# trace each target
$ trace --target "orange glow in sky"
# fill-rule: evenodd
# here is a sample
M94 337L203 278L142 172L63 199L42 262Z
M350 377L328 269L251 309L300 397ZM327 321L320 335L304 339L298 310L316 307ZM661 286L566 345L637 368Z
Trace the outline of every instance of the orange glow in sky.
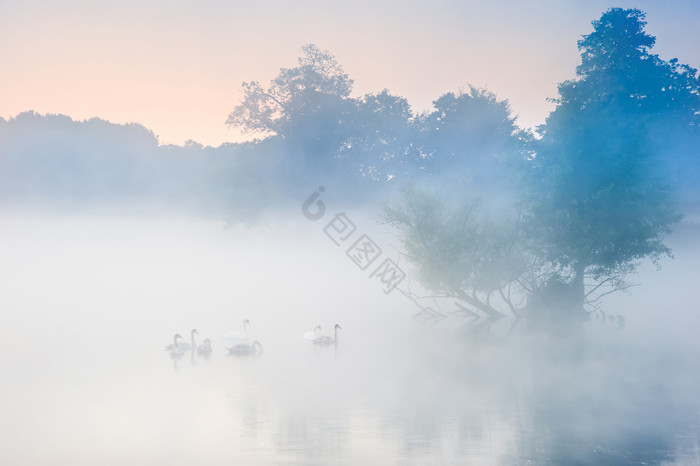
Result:
M408 99L416 111L429 110L432 101L444 93L466 88L470 84L486 88L509 100L521 126L540 125L553 106L545 98L556 96L556 83L573 77L578 58L576 41L591 30L590 22L611 6L636 7L647 12L647 31L658 38L654 51L666 59L674 57L695 67L700 66L700 39L693 33L700 25L700 3L686 0L668 2L620 1L559 2L551 0L520 2L516 0L419 2L356 1L352 2L210 1L145 0L141 1L54 1L0 0L0 116L7 119L27 110L66 114L77 120L99 117L116 123L139 122L156 133L163 144L181 144L190 139L213 146L246 138L224 125L227 115L242 98L241 82L255 80L267 84L281 68L294 66L302 44L313 43L332 52L355 81L354 96L387 89Z

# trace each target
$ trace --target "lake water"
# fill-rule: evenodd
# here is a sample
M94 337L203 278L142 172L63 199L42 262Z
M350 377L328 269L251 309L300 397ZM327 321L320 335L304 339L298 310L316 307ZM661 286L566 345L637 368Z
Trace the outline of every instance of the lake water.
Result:
M419 309L400 293L387 294L322 233L322 225L294 218L266 226L226 228L216 219L175 216L76 215L70 216L4 214L0 224L0 465L348 464L700 464L700 345L696 336L700 325L696 293L700 252L691 229L672 239L676 256L658 272L645 263L630 296L613 296L606 305L607 314L624 315L625 325L621 330L613 320L587 322L584 360L574 364L556 357L541 357L538 340L505 320L487 329L453 316L436 325L419 325L411 318ZM164 349L176 332L188 338L191 327L213 342L213 353L208 359L188 353L173 361ZM250 319L249 335L263 343L264 353L256 359L226 356L224 333L243 330L242 319ZM329 335L335 323L342 324L337 348L315 348L300 336L319 323ZM363 228L388 252L398 245L390 233L367 222Z

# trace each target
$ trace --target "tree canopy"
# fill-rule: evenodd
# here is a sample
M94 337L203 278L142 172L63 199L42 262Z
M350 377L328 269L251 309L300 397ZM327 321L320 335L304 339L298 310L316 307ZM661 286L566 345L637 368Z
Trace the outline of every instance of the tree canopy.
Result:
M257 82L243 83L244 97L231 113L226 123L265 137L248 143L209 149L193 143L181 148L158 145L156 136L139 126L118 127L99 121L71 122L64 118L20 116L8 121L0 120L0 141L5 149L2 197L25 191L29 174L44 170L35 184L56 186L46 191L74 191L73 198L114 185L105 196L118 196L126 179L148 191L174 193L200 191L224 193L244 217L256 210L321 183L352 201L385 198L412 183L403 199L387 209L387 217L404 235L406 250L427 284L439 293L454 295L484 312L498 315L496 300L517 313L522 307L516 295L532 297L531 302L546 302L547 293L568 294L566 309L576 311L602 293L627 287L626 277L643 258L657 260L671 252L663 241L681 212L682 193L699 203L696 186L700 179L700 83L697 70L674 59L666 61L652 52L656 39L645 31L645 14L639 10L611 8L593 23L593 30L578 42L581 58L575 78L559 84L555 108L535 135L520 128L508 102L484 88L445 93L434 100L432 109L416 114L406 99L387 90L353 96L351 79L331 53L311 44L303 46L296 66L281 69L266 87ZM164 179L161 187L130 175L133 171ZM120 154L102 157L86 147L109 146ZM54 138L56 132L78 131L72 142ZM81 179L61 175L70 166L80 167ZM170 186L165 179L182 180Z
M493 296L499 296L516 313L553 304L559 314L574 315L583 310L585 303L596 304L603 295L628 287L627 277L644 257L657 261L672 251L663 243L673 224L681 218L678 205L673 202L674 178L668 166L697 166L698 151L675 143L676 139L687 140L697 133L700 108L697 70L673 60L666 62L650 51L656 40L644 31L645 15L640 10L611 8L593 23L593 31L578 42L581 58L575 79L560 84L556 107L539 129L539 139L519 138L530 147L520 151L520 203L514 211L495 214L476 213L473 200L452 205L427 193L409 195L386 210L386 218L402 231L409 258L431 279L425 282L439 294L449 290L455 297L468 296L476 308L493 315L495 310ZM459 126L467 120L449 117L457 114L459 105L476 105L490 96L473 92L468 96L446 95L436 102L436 112L427 118L429 128L445 136L435 150L455 159L469 152L455 150L460 139L470 140L470 146L479 148L475 156L484 158L514 142L507 137L518 132L503 103L490 106L484 118L498 121L481 145ZM514 289L531 298L519 307L507 292ZM504 167L491 168L505 178Z
M582 303L585 295L584 278L591 278L593 288L603 281L620 285L626 273L632 270L639 259L650 257L655 260L671 253L662 240L672 224L680 218L671 197L672 183L658 168L666 159L680 156L671 152L659 153L653 139L657 124L680 115L692 119L689 108L698 109L697 80L691 68L664 61L649 51L656 39L644 32L644 15L641 11L612 8L593 23L594 31L580 39L581 63L577 68L577 78L560 84L557 106L540 129L542 137L537 143L529 194L531 205L531 224L545 258L563 269L559 272L573 283ZM674 135L667 132L664 137L671 139ZM686 85L677 87L681 80Z
M256 82L243 82L244 98L229 115L227 124L249 132L280 140L280 147L287 155L287 171L303 178L313 173L331 178L345 174L358 180L382 184L432 177L432 182L439 184L447 177L470 178L475 185L481 179L482 186L494 186L493 180L503 159L521 150L522 131L517 126L507 101L498 99L491 91L471 87L468 93L447 93L434 101L434 110L423 114L415 114L406 99L391 93L388 89L355 97L351 96L353 82L330 52L310 44L303 46L296 68L282 68L267 88Z
M307 128L316 128L324 124L329 131L342 122L343 102L351 93L353 82L330 52L321 50L314 43L302 46L302 56L298 58L298 66L291 68L282 68L277 76L272 80L267 88L254 81L243 83L244 95L243 101L231 112L226 122L230 126L240 127L247 132L278 135L282 137L290 137Z

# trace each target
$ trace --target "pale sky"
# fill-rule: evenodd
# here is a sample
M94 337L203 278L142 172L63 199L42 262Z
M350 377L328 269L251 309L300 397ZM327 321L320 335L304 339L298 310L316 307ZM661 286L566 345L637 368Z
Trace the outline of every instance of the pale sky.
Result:
M611 6L635 7L647 12L647 31L658 38L654 51L666 60L677 56L681 62L700 68L700 0L655 1L545 0L526 2L517 0L409 1L357 1L123 0L0 0L0 116L7 119L25 111L66 114L77 120L99 117L116 123L139 122L156 133L161 143L183 144L188 138L212 146L243 139L241 135L225 126L226 117L242 97L241 82L256 80L266 85L282 67L294 67L302 45L309 42L331 51L355 82L354 96L387 89L408 99L415 111L427 110L441 94L466 88L470 84L488 89L509 100L521 126L529 127L542 123L552 107L545 98L556 96L556 84L573 76L579 57L575 41L592 30L590 22Z

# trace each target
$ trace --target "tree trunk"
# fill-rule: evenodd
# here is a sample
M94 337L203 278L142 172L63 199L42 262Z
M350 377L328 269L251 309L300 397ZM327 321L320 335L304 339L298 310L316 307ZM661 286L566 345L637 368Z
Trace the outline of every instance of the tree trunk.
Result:
M574 278L567 283L555 278L550 280L547 285L531 297L528 306L528 316L530 320L531 326L538 338L538 356L552 362L573 362L578 361L583 357L584 344L583 321L584 321L583 306L585 299L584 277L585 265L575 264L574 269Z
M574 313L582 312L585 300L585 296L584 277L586 265L578 262L574 267L575 276L571 284L571 306L572 304L571 312Z

